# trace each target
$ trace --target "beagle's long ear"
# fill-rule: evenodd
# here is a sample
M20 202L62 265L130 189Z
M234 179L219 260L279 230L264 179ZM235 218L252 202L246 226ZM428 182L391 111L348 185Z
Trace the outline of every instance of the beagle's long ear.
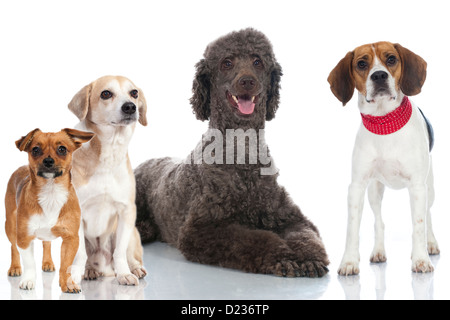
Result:
M190 100L192 107L197 119L203 121L209 119L211 113L210 106L210 94L211 84L210 80L211 76L209 69L206 63L205 59L201 59L196 65L196 72L194 80L192 89L193 95Z
M37 132L41 130L38 127L30 132L25 136L15 142L16 146L20 151L24 151L28 152L28 148L34 137L36 133Z
M147 111L147 104L143 91L140 89L139 88L138 105L139 119L139 123L144 126L147 126L147 119L146 115Z
M85 86L73 97L68 106L69 110L71 110L79 119L81 121L85 119L87 115L89 107L89 102L92 89L92 84L90 84Z
M399 44L393 44L399 54L402 64L402 73L400 81L400 88L404 94L408 96L412 96L420 93L426 78L426 72L427 64L425 60L411 51L403 47Z
M95 134L91 132L83 131L78 130L69 128L65 128L65 129L60 130L66 133L74 143L77 149L81 147L82 143L85 143L91 140Z
M354 53L349 51L344 58L339 62L329 75L328 80L331 90L338 100L342 102L343 106L352 98L355 88L355 81L353 75L352 68L352 64Z
M280 86L280 82L282 74L282 69L279 63L275 61L274 67L271 73L271 82L268 88L267 93L266 116L266 120L269 121L273 119L277 110L279 106L280 94L279 95Z

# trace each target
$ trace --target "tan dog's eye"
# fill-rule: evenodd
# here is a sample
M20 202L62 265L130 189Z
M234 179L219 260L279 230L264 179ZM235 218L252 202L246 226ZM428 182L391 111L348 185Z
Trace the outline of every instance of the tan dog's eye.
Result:
M110 99L113 95L112 92L108 91L109 90L105 90L101 92L101 98L104 100Z
M131 98L132 97L136 99L138 98L138 90L134 90L130 91Z
M65 146L59 146L57 150L57 153L61 156L65 156L67 154L67 150Z
M392 55L391 56L390 55L386 61L386 63L388 66L392 66L396 64L397 63L397 59L396 56Z

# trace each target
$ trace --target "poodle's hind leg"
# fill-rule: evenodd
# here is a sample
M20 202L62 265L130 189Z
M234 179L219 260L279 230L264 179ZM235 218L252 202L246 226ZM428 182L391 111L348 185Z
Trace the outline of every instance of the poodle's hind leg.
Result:
M288 245L286 241L273 232L265 230L258 230L250 229L238 224L231 224L225 225L218 223L214 223L214 225L197 225L187 224L182 228L178 244L178 246L187 259L197 262L242 270L248 272L268 274L273 274L279 276L295 277L306 276L321 276L326 273L324 267L304 263L299 265L297 255Z
M328 271L329 260L323 243L316 229L308 220L304 222L295 224L285 230L283 237L288 245L296 254L296 263L299 264L301 276L312 277L323 277Z

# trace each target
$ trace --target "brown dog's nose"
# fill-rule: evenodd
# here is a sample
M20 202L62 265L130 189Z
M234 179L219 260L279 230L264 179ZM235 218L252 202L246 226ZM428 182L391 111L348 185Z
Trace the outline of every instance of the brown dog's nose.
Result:
M249 76L244 76L240 78L238 82L241 87L246 90L249 91L254 89L256 84L256 80L253 77Z
M54 159L50 158L52 157L48 157L43 160L43 165L48 168L49 168L53 167L54 163Z
M378 84L382 84L383 83L387 80L388 76L387 72L383 71L377 71L373 73L370 78L371 78L371 80Z

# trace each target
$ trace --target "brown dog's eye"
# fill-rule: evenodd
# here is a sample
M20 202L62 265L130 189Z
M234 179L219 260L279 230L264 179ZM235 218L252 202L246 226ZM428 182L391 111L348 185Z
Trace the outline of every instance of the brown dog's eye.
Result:
M229 70L233 68L233 64L231 60L230 59L226 59L222 62L221 67L221 69L224 70Z
M134 90L130 91L131 98L132 97L136 99L138 98L138 91L137 90Z
M33 147L31 152L33 157L37 157L41 155L42 153L42 149L40 147L36 146L37 147Z
M65 146L59 146L57 150L57 153L61 156L65 156L67 154L67 150Z
M388 66L392 66L396 64L397 60L396 56L392 55L391 56L390 55L386 61L386 63Z
M112 92L108 91L109 90L105 90L101 92L101 98L104 100L110 99L112 96L113 95Z
M366 61L362 60L361 60L357 62L357 66L360 70L364 70L368 67L368 63Z

